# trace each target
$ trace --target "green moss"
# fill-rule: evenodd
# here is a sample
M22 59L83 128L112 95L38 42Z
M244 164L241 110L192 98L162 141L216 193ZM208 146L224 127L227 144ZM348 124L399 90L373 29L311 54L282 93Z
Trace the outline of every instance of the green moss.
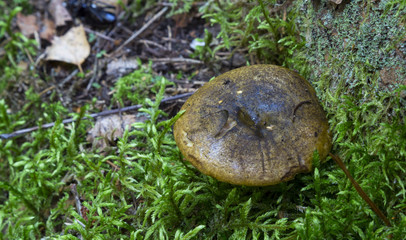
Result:
M159 86L159 77L154 76L151 67L152 63L151 62L146 66L142 65L141 61L138 60L139 69L138 69L131 73L118 79L116 83L114 88L115 92L112 99L112 103L118 102L120 106L126 106L131 105L140 104L144 103L145 99L152 93L152 94L156 93Z
M313 70L308 78L314 85L329 117L335 140L334 149L345 161L350 171L367 193L397 225L405 221L404 212L395 211L404 205L405 160L406 138L405 116L406 102L404 96L406 88L398 83L397 79L406 78L405 60L402 54L396 53L403 47L397 39L405 38L405 28L396 12L405 10L398 8L381 15L387 8L387 2L382 1L378 4L361 1L351 1L340 11L329 7L323 1L317 12L308 5L310 15L304 16L317 24L306 26L311 34L308 38L306 53ZM306 213L306 217L302 220L304 224L316 219L331 227L323 230L332 237L348 238L352 235L365 239L385 238L391 230L395 236L400 237L404 230L397 227L387 230L367 206L362 202L341 172L326 172L331 183L338 184L337 198L326 198L324 204ZM386 68L398 69L390 86L384 85L381 71ZM367 219L361 219L363 215L373 217L378 225L373 224ZM313 235L303 229L302 236L308 238ZM334 216L329 210L332 206L336 206ZM338 228L346 229L339 233Z
M229 2L222 3L218 2L210 2L200 9L204 13L203 17L209 20L211 24L217 24L221 26L220 32L216 36L220 43L210 51L214 58L217 51L226 49L228 50L233 49L233 53L238 52L248 52L246 57L247 61L254 60L254 63L271 63L297 69L305 72L307 69L303 55L293 53L303 48L305 43L303 38L299 33L296 19L299 14L299 9L293 8L293 11L288 11L286 17L282 18L277 14L269 12L277 1L236 1L235 3Z

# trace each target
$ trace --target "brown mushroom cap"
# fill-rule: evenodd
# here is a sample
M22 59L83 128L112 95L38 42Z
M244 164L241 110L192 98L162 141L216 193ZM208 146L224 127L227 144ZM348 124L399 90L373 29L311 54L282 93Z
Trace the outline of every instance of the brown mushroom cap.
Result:
M325 159L331 148L331 139L328 123L323 110L319 103L313 88L306 80L296 73L283 67L271 65L253 65L232 70L219 76L202 87L188 99L182 108L187 112L174 124L174 136L180 150L187 160L202 172L224 182L241 185L260 186L276 184L292 179L297 173L308 172L312 169L313 152L317 149L321 160Z

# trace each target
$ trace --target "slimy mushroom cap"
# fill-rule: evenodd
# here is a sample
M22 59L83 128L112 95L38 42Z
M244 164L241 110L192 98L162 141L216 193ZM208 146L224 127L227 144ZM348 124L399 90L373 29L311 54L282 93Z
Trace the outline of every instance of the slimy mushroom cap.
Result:
M252 186L261 186L277 184L292 179L296 174L311 171L314 151L317 150L321 160L325 159L331 148L331 137L327 120L324 111L319 103L314 89L305 79L293 71L282 67L271 65L253 65L232 70L217 77L203 86L185 102L182 109L187 111L174 125L174 136L178 146L184 157L203 173L219 180L233 184Z

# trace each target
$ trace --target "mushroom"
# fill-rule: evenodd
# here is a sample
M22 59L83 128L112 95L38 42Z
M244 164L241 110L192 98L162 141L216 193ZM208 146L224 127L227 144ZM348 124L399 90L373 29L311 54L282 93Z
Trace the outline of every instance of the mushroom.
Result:
M317 99L315 91L307 81L296 73L288 69L273 65L253 65L232 70L221 75L203 86L187 100L182 108L185 112L174 125L174 134L175 140L184 157L203 173L219 180L233 184L252 186L263 186L277 184L281 182L291 180L296 174L311 171L314 151L317 150L321 160L325 159L331 149L331 136L325 114Z

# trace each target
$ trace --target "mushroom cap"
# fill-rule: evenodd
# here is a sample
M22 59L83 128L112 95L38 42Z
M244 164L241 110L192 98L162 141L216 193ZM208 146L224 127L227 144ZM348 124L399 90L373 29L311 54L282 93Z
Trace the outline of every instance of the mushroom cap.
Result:
M175 140L184 157L203 173L224 182L241 185L254 186L261 186L277 184L284 181L291 180L296 174L311 171L314 150L318 150L321 161L325 159L331 148L331 137L327 120L324 112L319 103L314 89L303 77L288 69L273 65L253 65L232 70L217 77L203 86L185 102L181 110L186 110L183 116L178 119L174 126L174 134Z

